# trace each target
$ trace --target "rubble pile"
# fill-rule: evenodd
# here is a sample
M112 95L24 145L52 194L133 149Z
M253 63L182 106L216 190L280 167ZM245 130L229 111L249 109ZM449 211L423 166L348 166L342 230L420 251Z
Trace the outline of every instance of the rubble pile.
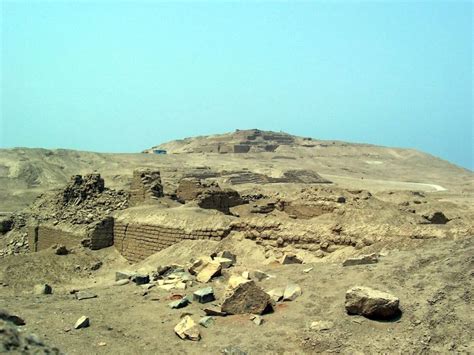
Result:
M10 315L7 311L0 310L0 353L36 354L63 354L59 349L46 345L36 334L26 334L22 332L18 326L24 325L25 323L22 319L14 315Z
M14 255L23 254L27 252L29 248L28 243L28 235L26 229L26 215L22 213L15 213L4 217L5 225L9 227L5 228L3 233L0 232L0 258L10 255Z
M10 236L9 240L6 242L4 247L0 249L0 258L11 255L16 255L26 253L28 250L28 240L26 232L16 232L18 233L13 232L14 234Z
M54 224L65 222L73 224L90 224L102 220L116 210L121 210L128 207L128 193L122 190L117 191L110 189L104 187L104 181L99 174L90 174L83 177L80 175L74 175L67 186L62 190L51 195L45 194L40 196L35 202L31 208L31 217L37 222L51 222Z

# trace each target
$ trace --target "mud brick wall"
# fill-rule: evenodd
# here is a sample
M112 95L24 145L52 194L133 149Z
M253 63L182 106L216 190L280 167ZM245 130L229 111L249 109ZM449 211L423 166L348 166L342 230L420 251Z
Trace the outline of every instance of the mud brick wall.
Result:
M42 225L38 226L33 226L28 228L28 240L31 251L38 251L46 249L56 244L60 244L64 245L69 248L76 247L81 244L81 240L87 236L84 234L78 233L74 233L50 226L45 226Z
M202 228L198 230L185 230L181 228L175 228L167 226L143 224L129 224L122 222L115 221L114 228L114 244L117 250L128 260L132 262L137 262L178 242L189 239L205 239L218 241L227 236L231 229L210 229Z
M88 234L90 240L90 244L89 246L91 250L96 250L111 246L114 244L114 237L113 232L114 226L114 219L111 217L109 217L95 224Z

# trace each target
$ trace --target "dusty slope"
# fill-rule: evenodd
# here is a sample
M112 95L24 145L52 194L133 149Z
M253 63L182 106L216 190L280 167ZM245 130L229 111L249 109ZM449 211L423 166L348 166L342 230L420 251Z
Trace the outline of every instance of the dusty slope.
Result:
M80 272L66 278L62 275L76 264L89 264L90 256L81 254L53 257L46 251L30 256L37 260L51 258L48 268L29 268L24 256L7 259L0 269L2 281L12 282L10 286L0 288L0 297L3 306L26 319L25 331L36 333L46 341L71 354L119 354L132 353L151 354L162 353L219 354L225 346L233 345L251 354L336 352L351 354L358 352L369 353L445 353L453 351L466 354L474 351L472 335L472 256L474 252L473 238L462 240L445 239L418 241L408 240L384 256L378 264L367 266L343 267L338 263L321 263L309 265L238 265L235 270L259 268L276 277L259 283L265 289L284 286L291 281L301 285L304 294L294 301L280 304L274 313L264 316L265 322L260 327L253 324L246 315L217 318L214 325L206 329L201 327L202 340L198 343L180 340L172 330L182 314L189 311L196 320L203 314L201 305L195 303L181 310L172 310L167 307L170 292L153 289L150 295L142 296L141 287L132 285L113 287L113 271L124 265L111 248L102 268L88 275ZM344 314L344 293L350 287L358 284L392 292L400 298L403 316L396 322L380 322ZM157 263L179 257L184 250L189 255L190 244L171 248L148 262ZM33 296L30 288L38 280L51 282L56 292L49 296ZM94 299L76 301L66 290L79 285L81 289L88 289L99 296ZM91 327L80 330L69 330L77 318L84 314L91 316ZM319 320L330 321L334 324L330 330L320 332L308 329L310 322ZM218 280L213 283L219 299L225 280ZM29 275L26 281L16 284L18 274ZM371 248L379 251L388 245L378 244ZM313 270L308 273L301 271L311 266ZM185 293L203 286L195 285ZM18 272L10 275L13 266ZM197 245L196 250L205 251Z
M278 177L288 170L307 169L317 173L341 186L373 190L396 189L431 191L447 189L450 195L470 196L474 194L473 173L430 155L409 149L390 148L367 145L338 142L309 141L303 138L290 136L291 140L290 144L281 144L271 152L230 153L226 154L195 152L195 147L218 142L238 142L240 138L233 133L222 136L203 137L168 143L162 147L171 147L170 152L188 152L184 154L110 154L64 150L27 149L21 148L0 150L0 212L17 210L26 206L41 192L65 184L71 175L98 172L105 178L107 186L113 188L127 188L134 169L140 167L153 167L161 170L166 190L172 191L180 177L187 173L192 173L205 174L223 175L243 171L263 174L273 177Z

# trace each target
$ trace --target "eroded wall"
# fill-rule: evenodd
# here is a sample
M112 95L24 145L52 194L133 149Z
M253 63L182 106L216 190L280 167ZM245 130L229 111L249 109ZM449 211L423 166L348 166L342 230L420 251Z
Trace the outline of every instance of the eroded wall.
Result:
M174 244L184 240L203 239L219 241L229 234L230 229L221 229L203 228L199 230L186 230L180 227L175 228L167 226L154 224L125 223L116 221L114 227L114 244L118 251L128 260L132 262L136 262L142 260L151 255Z
M46 249L51 247L56 244L60 244L64 245L69 248L76 247L80 245L81 241L85 236L84 234L77 234L52 226L41 225L37 226L33 226L28 229L28 242L30 247L30 251L38 251Z

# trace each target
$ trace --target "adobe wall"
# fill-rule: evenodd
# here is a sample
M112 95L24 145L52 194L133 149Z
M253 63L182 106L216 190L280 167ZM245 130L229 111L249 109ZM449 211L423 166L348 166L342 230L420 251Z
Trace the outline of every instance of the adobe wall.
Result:
M87 237L89 240L89 249L96 250L111 246L114 244L114 221L113 217L108 217L103 220L95 224L88 232Z
M235 217L227 216L216 211L186 206L169 209L162 209L150 206L142 206L125 210L116 214L114 222L114 246L126 259L132 262L137 262L159 251L183 240L204 239L218 241L227 236L230 231L230 226Z
M128 260L132 262L136 262L142 260L151 255L157 252L183 240L191 239L203 239L219 241L229 233L229 230L221 229L211 230L187 230L180 228L174 228L161 225L141 224L131 224L120 222L116 222L114 228L115 248Z
M333 251L339 247L350 245L355 245L356 239L346 236L338 235L338 231L333 230L333 224L319 225L316 230L314 222L306 220L290 220L282 221L276 218L240 218L224 215L215 211L183 206L178 208L168 209L161 209L149 207L138 207L119 212L116 216L114 227L114 246L129 262L138 262L157 252L183 240L204 239L218 241L226 237L232 232L241 232L244 238L254 240L257 244L270 248L279 248L290 247L312 251L319 251L320 256Z
M53 226L43 225L37 226L32 226L28 228L28 242L30 247L30 251L34 251L34 252L46 249L51 247L56 244L62 244L69 248L76 247L80 245L81 241L85 236L85 234L77 233L73 233L57 227Z
M114 220L112 217L108 217L103 220L98 222L93 225L86 228L76 226L52 225L48 224L32 225L28 228L28 242L30 247L30 251L35 252L49 248L57 244L61 244L69 248L73 248L82 245L88 247L93 250L97 250L114 245L114 237L113 232Z

